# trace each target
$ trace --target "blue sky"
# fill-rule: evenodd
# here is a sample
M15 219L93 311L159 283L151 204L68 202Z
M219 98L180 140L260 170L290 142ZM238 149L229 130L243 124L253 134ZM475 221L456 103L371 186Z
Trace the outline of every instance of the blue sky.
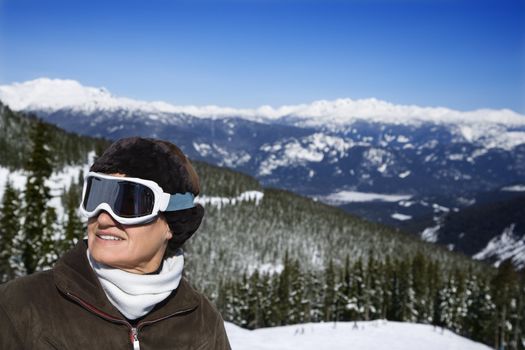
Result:
M525 0L251 0L207 1L129 0L125 1L73 0L0 0L0 85L43 77L76 79L85 85L106 87L115 95L147 100L162 100L176 104L213 104L236 107L306 103L321 99L374 97L395 103L428 106L442 106L463 110L482 108L509 108L525 114Z

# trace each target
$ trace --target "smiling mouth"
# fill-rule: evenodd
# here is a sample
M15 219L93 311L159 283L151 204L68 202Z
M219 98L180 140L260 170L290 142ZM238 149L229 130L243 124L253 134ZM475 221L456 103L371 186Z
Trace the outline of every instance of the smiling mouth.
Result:
M124 239L111 235L99 234L96 235L96 236L101 239L104 240L121 241Z

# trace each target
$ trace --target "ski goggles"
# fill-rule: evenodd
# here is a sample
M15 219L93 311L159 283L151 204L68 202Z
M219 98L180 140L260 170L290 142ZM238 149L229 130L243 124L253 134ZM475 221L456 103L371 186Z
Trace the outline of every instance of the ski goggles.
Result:
M183 210L194 207L194 195L189 192L183 194L179 193L173 194L165 193L159 185L153 181L138 178L114 176L93 172L89 172L85 177L82 199L80 210L83 215L89 218L97 216L102 209L107 212L118 222L125 225L131 225L145 223L152 220L157 216L159 212Z

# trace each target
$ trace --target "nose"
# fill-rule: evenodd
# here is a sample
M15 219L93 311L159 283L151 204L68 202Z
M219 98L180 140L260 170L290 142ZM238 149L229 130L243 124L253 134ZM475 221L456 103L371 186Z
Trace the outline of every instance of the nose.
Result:
M98 214L97 219L99 225L104 226L113 226L117 225L117 223L109 213L103 210Z

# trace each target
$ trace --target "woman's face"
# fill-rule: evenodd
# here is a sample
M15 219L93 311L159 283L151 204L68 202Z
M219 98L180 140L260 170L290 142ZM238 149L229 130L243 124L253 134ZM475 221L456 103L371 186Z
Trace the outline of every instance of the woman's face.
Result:
M169 240L173 236L166 221L162 216L159 216L152 222L140 225L123 225L114 220L108 212L102 210L99 215L88 220L88 242L89 250L93 258L98 262L133 273L143 274L155 271L160 265Z

